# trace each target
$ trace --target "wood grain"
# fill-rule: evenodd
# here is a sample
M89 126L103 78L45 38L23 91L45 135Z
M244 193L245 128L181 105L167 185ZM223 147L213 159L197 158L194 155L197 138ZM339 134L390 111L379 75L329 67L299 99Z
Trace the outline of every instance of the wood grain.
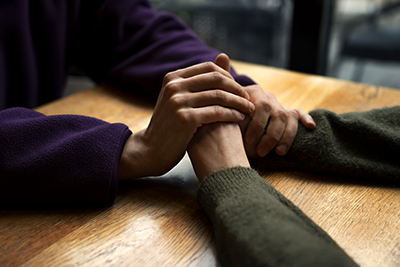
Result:
M0 266L218 266L211 224L196 203L196 191L198 184L187 156L179 165L166 175L121 183L116 201L112 206L89 210L41 211L0 211ZM323 176L309 173L292 171L275 171L264 174L264 178L291 200L333 237L342 248L361 266L400 266L400 190L396 187L359 181L350 181L338 176ZM318 108L325 108L336 112L361 111L400 104L400 92L395 90L325 78L239 62L233 62L237 72L249 75L267 91L272 91L283 105L308 111ZM153 108L152 104L114 88L100 86L48 104L37 109L46 114L78 114L96 117L111 122L121 122L126 124L135 132L144 128L149 122Z
M273 186L297 205L311 218L334 238L341 247L361 266L400 266L400 189L379 184L355 183L338 176L329 178L300 172L272 172L265 177ZM307 111L319 108L324 108L339 113L354 111L364 111L372 109L400 105L400 92L397 90L362 84L347 82L334 79L289 72L270 68L260 68L243 63L239 63L235 67L240 71L241 67L248 74L266 90L273 91L282 104L293 108L299 107Z

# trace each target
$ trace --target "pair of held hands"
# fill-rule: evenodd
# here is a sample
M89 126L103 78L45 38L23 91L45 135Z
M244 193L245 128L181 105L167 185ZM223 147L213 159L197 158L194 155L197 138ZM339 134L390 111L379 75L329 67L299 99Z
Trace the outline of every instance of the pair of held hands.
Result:
M237 166L249 167L248 158L263 157L275 148L277 155L285 155L293 142L296 134L299 120L309 129L315 128L315 124L311 116L299 109L294 110L282 106L272 93L266 93L257 84L244 87L237 83L230 74L230 60L225 54L220 54L214 63L209 62L196 65L169 73L165 77L152 118L147 128L134 134L127 140L122 155L120 165L120 179L127 179L164 174L176 165L182 158L187 150L197 175L200 180L212 172L225 168ZM269 120L269 125L265 134L262 134Z

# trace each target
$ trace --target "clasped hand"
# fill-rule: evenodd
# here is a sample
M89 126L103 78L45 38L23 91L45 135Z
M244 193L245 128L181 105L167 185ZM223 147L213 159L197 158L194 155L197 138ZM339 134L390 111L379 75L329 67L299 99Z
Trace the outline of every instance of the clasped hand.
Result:
M299 118L305 123L311 124L309 115L304 112L288 109L281 106L272 94L265 94L259 86L255 85L243 87L235 81L229 72L230 66L229 59L226 55L222 54L217 57L216 63L207 62L169 73L165 76L160 94L152 117L148 127L141 131L133 134L128 140L123 151L120 164L120 179L125 179L164 174L176 165L182 158L191 141L201 126L219 122L240 123L246 141L244 145L249 157L264 156L275 147L278 154L284 155L292 143L297 131L297 123ZM263 135L265 126L270 121L265 135ZM243 143L239 137L241 146L243 147ZM287 147L281 150L282 145Z

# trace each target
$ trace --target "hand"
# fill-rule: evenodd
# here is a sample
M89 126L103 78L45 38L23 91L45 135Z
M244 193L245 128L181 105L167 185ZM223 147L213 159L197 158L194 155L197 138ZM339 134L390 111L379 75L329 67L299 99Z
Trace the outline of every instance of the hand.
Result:
M132 135L126 143L121 159L120 168L120 179L124 179L164 174L177 164L183 156L192 137L201 125L217 122L238 122L243 120L246 114L252 113L256 107L248 100L249 96L243 88L233 80L232 76L226 71L213 63L207 62L170 73L165 76L162 88L152 117L149 125L146 129Z
M282 156L286 154L293 142L297 132L299 119L307 129L314 129L316 126L314 121L310 115L300 109L292 109L282 106L277 100L273 93L264 91L258 84L248 86L242 88L250 95L250 99L255 106L255 111L243 121L239 123L243 133L246 152L249 158L264 157L275 148L276 153ZM220 54L216 60L216 64L227 71L230 71L230 61L228 56L224 54ZM265 128L268 124L267 130L264 135Z
M214 124L205 125L198 129L198 130L189 144L188 152L197 176L201 182L207 175L208 175L216 171L227 168L239 166L250 167L243 144L241 132L240 128L237 123L212 123Z
M255 104L256 108L255 112L244 121L240 123L241 127L244 132L245 147L247 153L250 158L260 157L264 157L274 149L277 154L281 156L285 155L291 146L295 138L298 128L298 120L308 129L314 129L316 126L314 121L310 115L300 109L292 109L282 106L277 100L273 93L269 92L264 92L262 88L258 85L245 86L245 90L249 93L251 101ZM268 126L264 135L265 128L268 123Z

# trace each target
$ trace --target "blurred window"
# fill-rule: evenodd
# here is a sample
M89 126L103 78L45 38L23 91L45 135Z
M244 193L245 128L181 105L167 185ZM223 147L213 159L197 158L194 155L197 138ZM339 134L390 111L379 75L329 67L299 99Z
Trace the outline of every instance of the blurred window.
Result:
M337 0L336 5L336 11L332 37L330 56L330 70L329 75L343 79L400 89L400 79L398 74L400 73L400 0Z
M249 62L285 68L287 66L291 19L292 15L292 0L151 0L156 9L168 11L177 15L196 32L199 37L205 41L208 45L226 53L233 59Z

